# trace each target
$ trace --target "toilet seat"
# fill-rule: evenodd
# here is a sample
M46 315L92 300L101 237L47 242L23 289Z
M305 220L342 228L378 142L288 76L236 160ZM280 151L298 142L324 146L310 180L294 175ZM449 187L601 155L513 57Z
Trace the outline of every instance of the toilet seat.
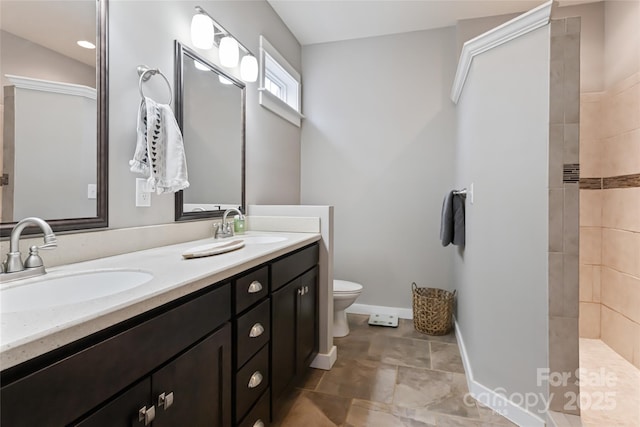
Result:
M342 280L337 280L337 279L333 281L333 290L334 294L339 293L337 294L346 293L355 293L360 292L363 288L361 284L353 282Z

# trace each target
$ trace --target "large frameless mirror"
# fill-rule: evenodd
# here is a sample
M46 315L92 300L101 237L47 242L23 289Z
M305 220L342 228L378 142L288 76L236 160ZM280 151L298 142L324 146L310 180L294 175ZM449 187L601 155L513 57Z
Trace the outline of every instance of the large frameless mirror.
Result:
M104 227L108 225L107 192L108 126L107 37L107 0L45 0L1 0L0 5L0 77L2 84L2 118L1 155L2 173L0 205L2 235L7 235L16 222L25 217L34 216L47 220L54 230L59 231Z
M182 131L187 162L189 188L176 193L176 220L184 220L222 216L227 208L239 208L244 211L245 202L245 86L243 82L228 74L176 40L175 44L176 110L176 118Z

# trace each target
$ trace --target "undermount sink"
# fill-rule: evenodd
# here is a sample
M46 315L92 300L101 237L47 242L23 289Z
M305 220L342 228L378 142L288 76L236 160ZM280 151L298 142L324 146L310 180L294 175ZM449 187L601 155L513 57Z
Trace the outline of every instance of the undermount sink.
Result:
M133 270L100 270L65 274L61 276L43 276L37 280L5 289L0 292L0 311L7 313L35 310L85 302L109 296L135 288L148 282L154 277L151 273Z
M287 240L287 238L279 236L242 236L241 239L247 244L265 244L281 242Z

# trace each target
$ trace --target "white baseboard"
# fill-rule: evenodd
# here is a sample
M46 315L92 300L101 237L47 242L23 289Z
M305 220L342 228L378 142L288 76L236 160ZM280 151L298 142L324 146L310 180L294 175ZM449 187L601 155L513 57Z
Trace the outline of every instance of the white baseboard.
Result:
M314 359L311 364L311 367L317 369L330 370L337 359L337 348L334 344L328 354L323 354L319 353Z
M457 320L454 321L456 336L467 379L468 387L470 394L479 402L497 412L519 426L534 427L545 427L545 421L535 414L510 401L504 396L474 380L471 365Z
M394 307L380 306L361 304L354 304L345 310L348 313L369 315L374 314L378 314L395 315L403 319L413 319L413 313L412 309L408 308Z

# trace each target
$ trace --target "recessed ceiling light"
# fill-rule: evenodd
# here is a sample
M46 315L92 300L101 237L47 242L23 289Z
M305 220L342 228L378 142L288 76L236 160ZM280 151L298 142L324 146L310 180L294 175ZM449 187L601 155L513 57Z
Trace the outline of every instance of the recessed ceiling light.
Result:
M77 44L82 47L88 49L95 49L95 45L92 43L88 41L82 40L78 41L77 40Z

